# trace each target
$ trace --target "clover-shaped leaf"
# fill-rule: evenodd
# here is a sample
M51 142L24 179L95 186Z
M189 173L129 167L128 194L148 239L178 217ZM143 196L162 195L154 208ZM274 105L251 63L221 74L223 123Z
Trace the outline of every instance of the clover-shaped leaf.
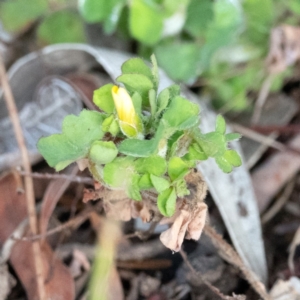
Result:
M168 108L164 114L162 119L168 123L170 127L173 127L179 130L182 130L190 128L196 125L199 121L199 114L200 110L198 105L191 102L180 96L176 96L171 100Z
M102 130L102 123L104 118L101 113L94 111L83 110L79 116L71 115L68 116L64 119L61 134L56 134L46 137L40 139L37 145L38 149L51 167L55 167L56 171L59 171L63 169L71 163L77 160L87 157L91 145L94 141L102 139L104 133Z
M154 175L159 176L163 175L166 171L167 164L165 159L157 155L156 155L145 158L141 158L136 160L135 165L137 172L142 173L150 173Z
M152 183L154 187L157 191L159 194L170 187L170 182L166 179L165 178L156 176L152 174L150 174L150 178Z

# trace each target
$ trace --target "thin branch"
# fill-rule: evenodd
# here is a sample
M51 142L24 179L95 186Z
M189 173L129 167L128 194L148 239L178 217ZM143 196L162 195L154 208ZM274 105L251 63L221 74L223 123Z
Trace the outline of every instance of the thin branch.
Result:
M80 214L72 219L50 230L43 234L38 234L30 236L26 236L21 238L16 238L16 240L27 241L34 241L42 239L71 227L77 227L79 226L88 219L91 213L94 209L92 208L88 208Z
M73 182L81 183L85 183L93 185L94 184L94 180L92 178L88 177L79 176L75 176L64 174L58 174L44 173L32 172L34 173L29 173L19 170L18 169L18 173L23 176L28 176L33 178L49 180L47 179L62 179L67 180Z
M0 80L3 90L4 96L11 121L12 122L15 135L19 148L21 152L22 161L25 172L31 173L31 166L28 153L25 142L21 127L17 109L12 92L8 79L3 61L0 54ZM32 243L33 254L34 262L37 284L38 298L41 300L46 300L46 293L44 284L43 273L43 264L40 245L38 241ZM34 192L33 181L31 177L25 177L25 190L26 196L27 210L29 218L29 223L32 234L37 234L37 218L35 208L35 199Z
M254 110L251 121L252 124L257 124L259 121L263 107L268 96L270 89L274 76L273 74L269 74L264 81L261 87L257 100L256 99Z
M300 155L300 150L289 146L287 146L282 143L277 141L273 138L272 137L263 135L251 129L236 123L230 123L230 127L235 131L242 134L244 136L255 141L267 146L271 147L280 151L289 151L294 153Z
M240 257L230 244L228 244L215 230L215 229L208 225L205 225L204 230L205 235L209 237L214 245L221 253L230 263L238 268L244 275L246 279L253 288L260 296L264 300L270 300L270 296L268 294L264 285L258 278L256 274L247 267L245 265Z

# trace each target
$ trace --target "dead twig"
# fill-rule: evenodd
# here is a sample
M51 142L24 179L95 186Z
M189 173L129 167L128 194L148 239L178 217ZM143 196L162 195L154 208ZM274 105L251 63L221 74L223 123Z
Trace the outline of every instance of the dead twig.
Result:
M204 229L204 233L209 237L214 245L226 259L230 263L238 268L244 275L246 279L253 288L260 296L264 300L269 300L271 299L267 292L265 287L263 283L259 280L255 273L254 273L247 267L245 265L240 257L230 244L228 244L215 230L215 229L208 225L205 225Z
M261 115L262 109L268 96L270 89L274 76L274 74L270 73L268 75L263 82L263 83L259 92L258 98L257 99L255 103L254 111L251 119L251 123L253 124L257 124L259 121Z
M9 82L1 55L0 56L0 80L3 90L4 96L9 114L13 127L18 145L21 152L22 161L25 172L31 173L31 166L27 149L21 127L17 109ZM43 265L40 246L39 241L34 241L32 245L37 285L38 297L42 300L46 300L46 293L44 284L43 271ZM38 227L37 226L37 218L35 208L35 199L34 192L33 181L31 177L25 177L25 190L26 196L27 208L29 219L29 223L32 234L37 234Z
M38 234L30 236L26 236L19 239L16 238L16 240L27 241L34 241L42 239L71 227L77 227L79 226L88 219L93 210L92 208L88 208L80 214L74 218L42 234Z
M76 176L64 174L58 174L44 173L32 172L34 173L29 173L19 170L18 169L18 173L23 176L28 176L33 178L49 180L50 179L62 179L67 180L73 182L90 184L92 185L94 184L94 180L91 178L90 177Z

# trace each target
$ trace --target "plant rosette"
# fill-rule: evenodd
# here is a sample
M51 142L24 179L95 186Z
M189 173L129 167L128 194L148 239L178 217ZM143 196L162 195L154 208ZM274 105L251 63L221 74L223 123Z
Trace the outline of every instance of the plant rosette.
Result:
M156 59L152 56L152 68L139 58L128 59L122 66L122 74L116 79L121 85L106 84L95 91L93 99L100 111L83 110L79 116L69 115L63 120L62 133L40 138L37 147L49 165L59 171L63 169L73 162L84 163L89 169L93 177L100 184L91 197L90 193L85 199L103 199L106 215L126 221L134 217L141 217L142 221L172 223L172 227L161 235L162 242L169 248L175 251L179 250L184 237L198 239L204 226L207 208L203 201L206 194L206 185L199 172L194 171L198 162L213 158L223 172L230 173L233 168L241 165L241 159L238 153L228 148L228 142L240 138L239 134L231 133L226 134L226 123L222 116L217 116L215 131L203 134L200 129L200 109L198 105L191 102L180 95L179 85L172 85L158 93L159 80Z

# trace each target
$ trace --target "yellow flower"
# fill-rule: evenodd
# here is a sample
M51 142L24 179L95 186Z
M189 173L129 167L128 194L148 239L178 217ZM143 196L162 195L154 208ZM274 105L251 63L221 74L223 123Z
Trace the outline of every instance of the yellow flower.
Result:
M136 112L131 98L126 89L116 86L112 86L112 94L117 113L120 127L122 131L127 137L132 138L136 138L143 139L143 126L142 122L140 118Z

